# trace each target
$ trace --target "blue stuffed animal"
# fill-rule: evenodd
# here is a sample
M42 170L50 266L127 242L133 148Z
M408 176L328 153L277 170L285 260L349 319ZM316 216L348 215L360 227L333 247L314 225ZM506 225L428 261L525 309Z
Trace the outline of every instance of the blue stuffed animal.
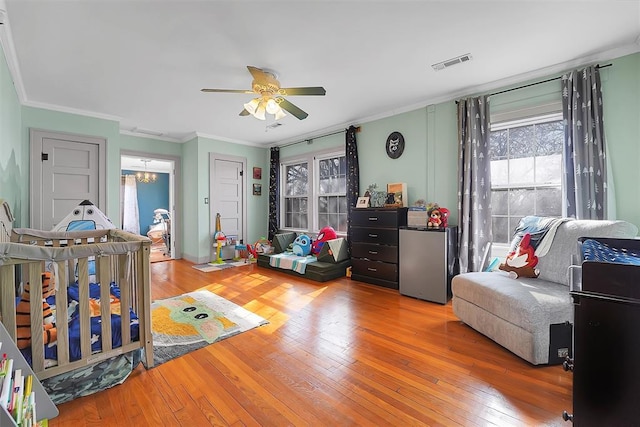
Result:
M297 236L292 245L292 250L295 255L302 256L306 256L310 254L311 250L311 238L304 234L300 234L302 235Z

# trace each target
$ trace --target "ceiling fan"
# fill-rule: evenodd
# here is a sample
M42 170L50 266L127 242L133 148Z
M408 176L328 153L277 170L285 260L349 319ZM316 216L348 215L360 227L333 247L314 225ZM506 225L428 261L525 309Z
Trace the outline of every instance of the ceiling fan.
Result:
M277 121L286 115L285 110L300 120L305 119L309 114L286 99L285 96L313 95L318 96L323 96L327 93L323 87L311 87L281 88L276 75L273 71L250 66L247 67L253 78L251 90L219 89L212 89L204 88L200 90L204 92L241 93L255 93L261 96L253 99L244 105L244 109L240 112L240 116L245 116L252 115L261 120L265 120L265 113L274 114Z

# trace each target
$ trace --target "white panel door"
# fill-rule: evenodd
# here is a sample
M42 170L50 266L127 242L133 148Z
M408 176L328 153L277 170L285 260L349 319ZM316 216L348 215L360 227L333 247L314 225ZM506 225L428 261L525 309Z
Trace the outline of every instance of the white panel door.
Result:
M240 241L244 239L243 232L243 166L242 162L229 160L225 160L216 158L213 164L213 186L211 187L212 197L212 230L215 230L215 224L216 214L220 212L221 220L221 230L227 237L234 236Z
M52 228L84 200L94 201L98 199L98 145L46 138L43 141L43 152L48 154L48 160L44 160L42 172L43 180L42 184L43 210L43 229L48 230Z
M105 167L105 153L106 139L31 130L31 181L32 200L31 227L50 230L84 200L89 200L101 210L106 208Z

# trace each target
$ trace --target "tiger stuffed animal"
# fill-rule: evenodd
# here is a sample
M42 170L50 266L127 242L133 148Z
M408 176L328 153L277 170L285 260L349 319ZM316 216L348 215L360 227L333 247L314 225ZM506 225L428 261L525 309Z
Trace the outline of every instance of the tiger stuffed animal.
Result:
M24 290L16 307L17 341L17 347L20 349L28 348L31 343L30 301L30 285L28 281L24 286ZM55 279L50 272L46 272L41 275L43 299L42 301L43 317L43 338L44 344L54 343L57 339L57 330L53 318L53 313L49 304L47 303L46 298L55 293Z

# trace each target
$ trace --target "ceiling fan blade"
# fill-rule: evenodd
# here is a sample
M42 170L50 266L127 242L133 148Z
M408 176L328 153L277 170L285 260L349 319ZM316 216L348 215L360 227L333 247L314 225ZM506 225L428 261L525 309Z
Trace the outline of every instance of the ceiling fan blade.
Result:
M243 109L240 113L239 115L242 116L248 116L250 115L249 111L248 111L245 109Z
M285 96L308 95L314 95L323 96L326 94L326 90L322 87L298 87L296 88L280 88L278 92L281 95Z
M247 68L251 74L255 81L256 80L262 80L268 77L266 75L265 73L262 69L252 66L247 66Z
M206 92L227 93L243 93L251 94L255 93L251 90L244 90L224 89L214 89L205 88L201 89L202 92Z
M281 108L288 112L300 120L304 119L309 115L307 113L287 100L281 97L277 97L276 100Z

